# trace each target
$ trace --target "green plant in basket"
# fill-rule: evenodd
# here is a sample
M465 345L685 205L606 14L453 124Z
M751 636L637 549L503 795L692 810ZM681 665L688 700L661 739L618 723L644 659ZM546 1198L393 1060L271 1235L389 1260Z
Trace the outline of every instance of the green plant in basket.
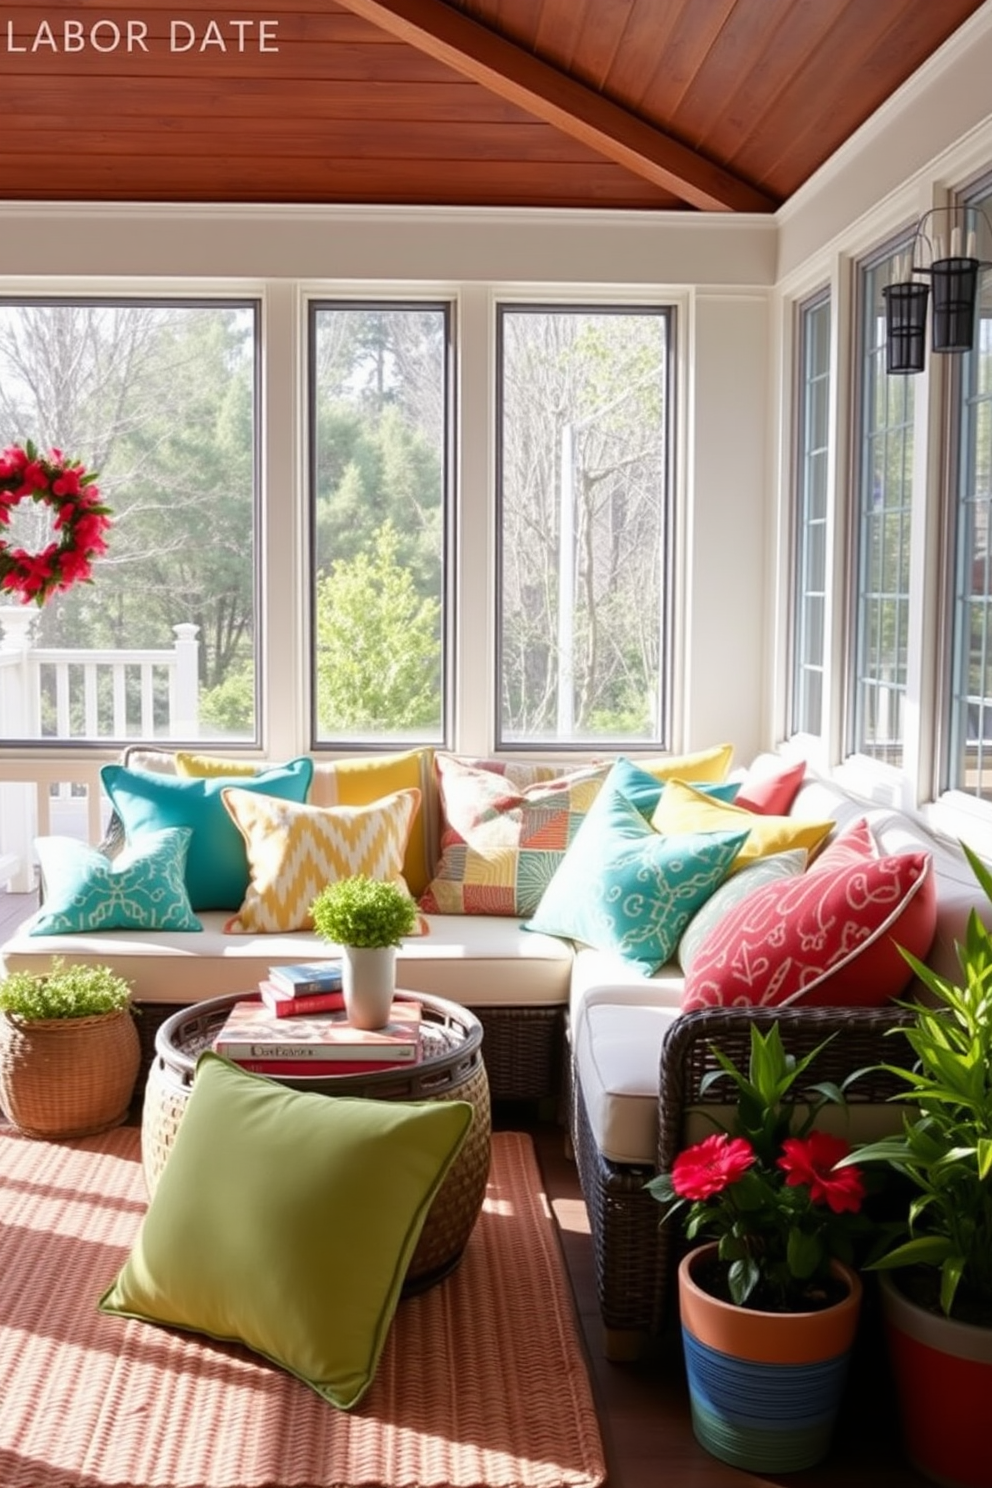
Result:
M903 1178L910 1193L899 1242L873 1263L873 1269L905 1269L916 1277L916 1299L926 1304L927 1271L933 1291L932 1304L947 1316L992 1328L992 936L973 907L968 918L965 940L956 947L962 978L955 984L903 949L902 953L933 998L933 1004L911 1002L914 1020L902 1030L917 1059L912 1067L885 1064L907 1087L893 1099L909 1103L900 1134L860 1147L852 1157L859 1164L884 1163ZM992 902L992 873L971 849L960 844L986 897Z
M326 885L314 900L311 911L317 933L330 943L357 948L380 948L398 945L403 936L409 934L417 924L417 907L407 890L395 882L356 875Z
M131 1005L130 984L106 966L66 965L63 957L53 958L48 972L13 971L0 981L0 1013L26 1021L83 1018L121 1010Z

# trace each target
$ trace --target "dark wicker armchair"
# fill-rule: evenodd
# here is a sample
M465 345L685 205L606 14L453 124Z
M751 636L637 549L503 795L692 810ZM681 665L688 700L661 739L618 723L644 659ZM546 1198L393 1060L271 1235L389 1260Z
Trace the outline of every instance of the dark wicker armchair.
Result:
M867 1071L847 1092L850 1106L883 1104L903 1086L901 1081L874 1068L881 1061L904 1063L911 1055L902 1036L887 1033L913 1020L910 1012L889 1005L882 1008L793 1008L752 1010L712 1009L682 1015L669 1028L661 1052L659 1095L659 1142L656 1168L616 1164L603 1157L592 1138L580 1089L573 1089L570 1103L573 1144L592 1234L598 1292L607 1358L630 1360L652 1350L674 1313L675 1275L683 1244L677 1225L659 1226L660 1209L644 1186L656 1171L666 1170L687 1142L686 1121L693 1108L701 1105L700 1084L707 1071L718 1068L710 1046L715 1044L738 1065L747 1066L753 1024L764 1030L777 1021L787 1049L799 1058L829 1039L809 1070L809 1085L829 1079L838 1083L858 1069ZM893 1107L893 1125L899 1118Z

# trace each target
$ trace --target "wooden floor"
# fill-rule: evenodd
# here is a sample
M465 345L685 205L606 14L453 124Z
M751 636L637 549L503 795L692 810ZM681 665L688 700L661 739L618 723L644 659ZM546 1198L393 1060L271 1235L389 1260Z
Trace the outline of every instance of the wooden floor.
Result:
M723 1465L698 1446L692 1433L677 1330L662 1340L658 1358L636 1365L610 1363L603 1354L588 1222L573 1162L566 1156L563 1131L552 1123L539 1121L533 1111L511 1107L494 1112L494 1123L532 1131L572 1283L600 1417L609 1471L609 1488L757 1488L761 1485L780 1485L784 1488L923 1488L926 1480L907 1465L901 1454L887 1365L870 1286L868 1291L859 1347L854 1359L842 1416L829 1457L818 1469L778 1476L756 1475ZM0 943L34 906L30 896L0 893Z

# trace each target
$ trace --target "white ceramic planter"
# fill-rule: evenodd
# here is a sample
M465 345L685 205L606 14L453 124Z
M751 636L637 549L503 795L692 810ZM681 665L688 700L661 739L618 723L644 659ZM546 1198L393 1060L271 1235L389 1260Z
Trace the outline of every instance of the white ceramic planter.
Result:
M365 1030L378 1030L387 1023L395 989L395 968L396 946L370 948L342 947L342 988L345 1010L349 1021L354 1027Z

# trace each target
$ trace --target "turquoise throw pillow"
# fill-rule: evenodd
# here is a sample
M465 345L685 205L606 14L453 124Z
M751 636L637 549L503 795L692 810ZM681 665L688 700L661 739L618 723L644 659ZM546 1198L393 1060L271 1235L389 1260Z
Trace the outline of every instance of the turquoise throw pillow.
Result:
M203 928L191 908L184 878L188 847L193 832L188 828L171 828L139 837L113 860L74 838L58 836L37 838L35 844L41 870L43 887L42 906L29 932L34 936L120 929L195 931Z
M313 763L308 757L301 757L252 777L185 778L112 764L101 769L102 783L121 821L129 843L142 834L170 827L188 827L192 830L185 875L192 910L239 909L249 885L249 868L244 840L224 807L222 791L231 785L301 803L306 800L312 779Z
M665 779L657 777L623 755L619 755L615 761L611 770L604 783L604 788L614 788L624 796L649 820L658 804L665 787ZM733 803L741 787L741 781L716 783L694 783L694 788L720 801Z
M616 952L650 976L669 960L690 918L723 880L748 835L746 831L662 835L653 830L638 808L618 790L604 785L545 891L536 912L524 928L575 940L602 950Z
M375 1375L410 1261L434 1199L469 1131L474 1108L459 1099L415 1102L338 1097L294 1090L246 1072L210 1052L201 1055L185 1112L128 1259L99 1301L101 1311L243 1344L298 1377L335 1407L347 1410L357 1404Z

